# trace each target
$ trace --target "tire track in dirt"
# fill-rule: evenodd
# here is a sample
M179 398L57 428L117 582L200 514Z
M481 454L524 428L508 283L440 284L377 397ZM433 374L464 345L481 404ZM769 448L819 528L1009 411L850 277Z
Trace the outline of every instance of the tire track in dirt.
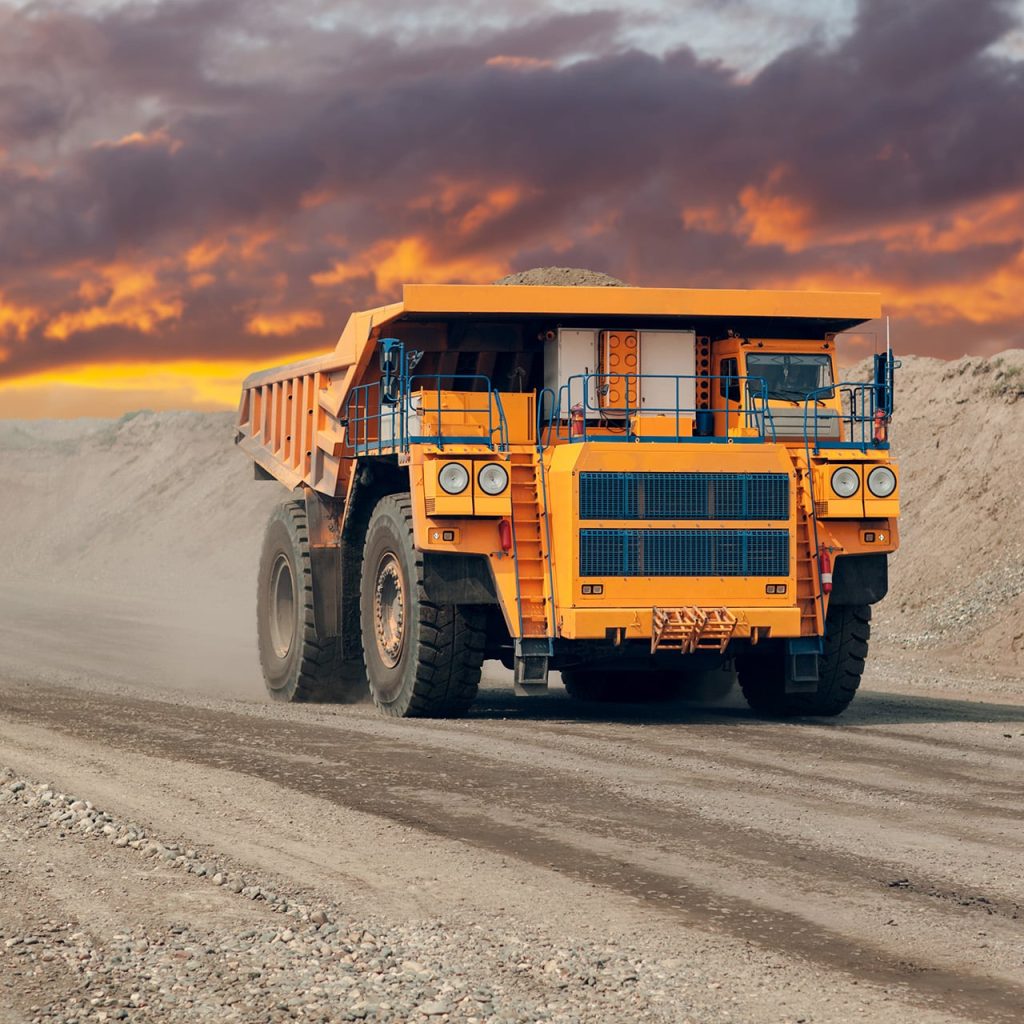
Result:
M910 1000L978 1020L1017 1021L1024 988L1002 977L975 974L907 949L901 951L849 934L823 924L784 908L655 866L666 850L700 850L703 857L733 867L790 871L796 884L846 892L855 884L880 889L891 867L854 855L803 849L781 835L713 822L692 811L609 790L578 771L553 778L548 767L532 763L528 749L514 766L497 758L446 749L444 729L408 727L409 741L374 734L360 720L321 724L239 713L37 685L5 694L7 713L106 745L236 771L445 838L467 842L544 867L555 865L574 878L615 890L709 931L720 931L881 986L898 986ZM956 886L929 886L917 878L913 886L891 890L894 897L944 909L941 892L956 892ZM997 912L1012 922L1013 907L993 901L974 905L977 913Z

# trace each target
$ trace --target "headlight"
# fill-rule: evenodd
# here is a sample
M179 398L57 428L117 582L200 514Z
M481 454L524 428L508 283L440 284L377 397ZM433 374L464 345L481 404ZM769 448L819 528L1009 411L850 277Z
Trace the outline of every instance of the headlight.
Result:
M867 478L867 485L872 494L879 498L886 498L896 490L897 480L895 473L886 466L878 466L871 470Z
M478 482L482 491L489 495L497 495L504 491L508 484L509 479L507 471L500 464L488 463L481 468L478 475Z
M831 479L831 485L834 492L843 499L851 497L859 491L860 481L858 473L850 467L840 467L833 472Z
M448 463L441 468L438 474L438 482L443 490L450 495L456 495L462 493L468 485L470 478L467 469L459 463Z

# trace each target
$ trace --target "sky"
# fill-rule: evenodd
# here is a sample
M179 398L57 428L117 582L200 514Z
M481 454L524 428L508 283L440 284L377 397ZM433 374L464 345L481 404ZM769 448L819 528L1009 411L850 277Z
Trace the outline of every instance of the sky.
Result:
M1024 0L652 0L602 5L599 0L385 0L0 0L0 417L115 415L137 408L225 409L236 404L240 379L252 370L332 348L351 311L398 299L403 281L484 282L532 266L581 266L608 272L634 285L868 290L881 292L898 351L952 358L1024 346Z

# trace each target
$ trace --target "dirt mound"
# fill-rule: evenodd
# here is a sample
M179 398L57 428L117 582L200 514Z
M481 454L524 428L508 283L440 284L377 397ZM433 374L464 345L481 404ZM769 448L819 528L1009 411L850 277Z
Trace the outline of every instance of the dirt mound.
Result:
M967 357L953 362L906 356L896 378L896 412L892 426L893 456L901 464L901 550L892 560L890 597L876 609L877 632L904 646L949 648L967 657L1024 665L1024 489L1020 486L1024 468L1024 350L1011 350L991 358Z
M252 582L265 513L286 495L280 485L254 481L251 464L232 444L234 413L132 413L116 421L86 420L0 423L0 515L5 527L0 536L0 559L12 574L32 579L92 587L125 595L178 590L204 592L240 581Z
M493 283L500 285L580 286L628 287L625 282L601 272L587 269L560 267L547 267L545 268L534 268L506 276Z

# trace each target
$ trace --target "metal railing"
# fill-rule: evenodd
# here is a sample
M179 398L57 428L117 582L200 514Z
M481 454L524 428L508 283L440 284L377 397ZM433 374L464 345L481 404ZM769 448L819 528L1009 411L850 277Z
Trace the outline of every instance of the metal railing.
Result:
M538 396L538 445L543 446L544 438L578 443L587 441L710 442L775 440L775 429L768 401L767 383L760 377L590 373L571 376L560 388L544 423L542 397L546 392L555 397L551 388L545 388ZM643 382L671 382L675 400L667 406L638 401ZM707 407L683 404L684 384L692 382L694 390L698 381L709 383L721 404L716 405L714 397ZM654 416L671 418L673 429L663 434L644 430L644 418ZM611 406L602 403L602 398L616 382L620 385L616 390L624 396L624 402ZM730 437L730 431L738 427L753 431L751 437ZM718 414L724 415L724 431L716 436L714 421ZM742 396L741 401L722 400L721 393Z
M878 384L842 382L808 392L803 401L803 431L808 448L813 441L815 451L822 447L846 449L889 449L886 431L879 432L879 426L886 427L890 416L882 389ZM838 415L843 425L843 437L830 437L820 427L826 419L834 421ZM839 392L841 413L837 413L834 407L825 405L822 400L825 396L831 398L835 392Z
M347 436L355 455L388 454L396 451L407 452L411 444L432 444L441 448L451 444L482 445L490 449L507 450L509 442L507 420L499 393L485 375L425 374L394 378L388 389L381 380L353 388L346 399L342 415L348 426ZM450 394L459 394L462 404L448 407L443 398ZM473 432L473 417L478 417L482 432ZM464 399L467 395L479 396L479 402ZM429 421L436 429L425 429Z

